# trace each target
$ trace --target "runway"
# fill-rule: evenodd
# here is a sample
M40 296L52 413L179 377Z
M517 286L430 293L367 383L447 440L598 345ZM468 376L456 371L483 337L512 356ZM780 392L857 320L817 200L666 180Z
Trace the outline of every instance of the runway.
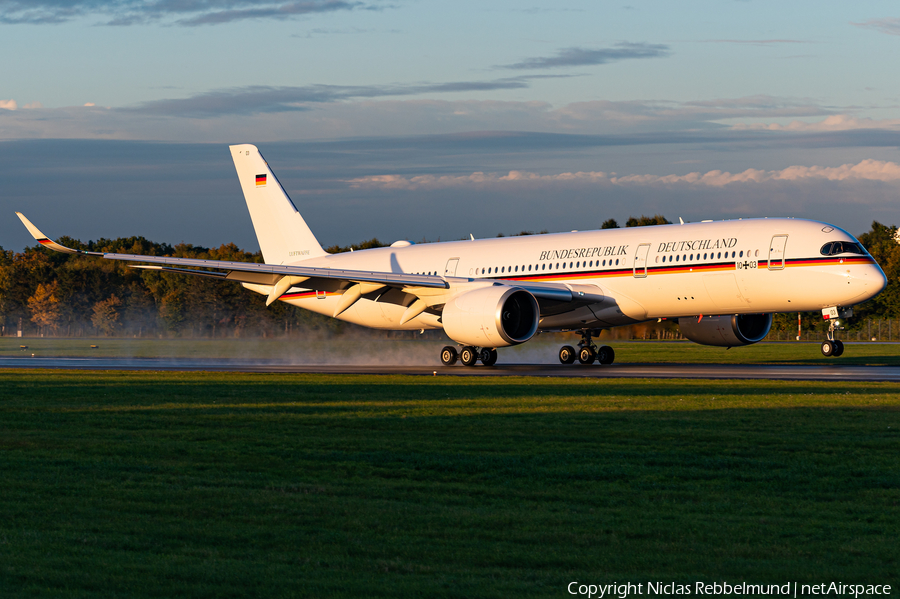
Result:
M383 375L395 374L429 376L527 376L580 378L741 379L882 382L900 382L900 366L866 366L831 364L823 365L728 365L706 364L615 364L607 366L596 365L528 364L501 364L491 367L438 366L420 365L409 366L294 364L251 361L154 358L22 357L0 357L0 368L15 369L23 368L97 370L196 371L266 373L374 374Z

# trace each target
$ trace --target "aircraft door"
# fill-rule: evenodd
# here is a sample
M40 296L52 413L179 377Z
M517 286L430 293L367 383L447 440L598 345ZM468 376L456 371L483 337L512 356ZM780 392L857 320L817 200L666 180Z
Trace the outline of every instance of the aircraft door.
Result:
M445 270L444 275L451 277L456 276L456 272L459 260L459 258L452 258L448 260Z
M785 249L788 236L786 235L776 235L771 239L768 262L768 270L780 270L784 268L785 262Z
M647 276L647 260L650 244L639 244L635 257L634 268L633 272L635 278L643 278Z

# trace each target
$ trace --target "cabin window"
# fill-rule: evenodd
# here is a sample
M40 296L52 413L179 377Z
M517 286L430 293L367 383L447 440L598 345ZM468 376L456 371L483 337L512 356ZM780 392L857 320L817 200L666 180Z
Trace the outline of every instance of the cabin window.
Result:
M740 251L739 256L740 257L742 258L743 256L743 251Z
M675 257L676 261L680 261L679 260L680 257L676 255Z
M614 264L619 265L619 259L616 259L616 263Z

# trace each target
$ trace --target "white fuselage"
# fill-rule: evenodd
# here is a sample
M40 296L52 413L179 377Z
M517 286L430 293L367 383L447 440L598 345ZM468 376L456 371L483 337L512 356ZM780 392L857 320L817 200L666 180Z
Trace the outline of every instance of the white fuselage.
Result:
M884 289L887 280L878 265L866 254L823 255L820 250L828 241L857 242L844 230L818 221L779 218L693 223L423 244L375 249L325 256L298 263L309 266L404 273L433 274L453 279L460 287L503 284L512 286L553 282L605 298L598 302L542 316L539 329L603 328L652 319L707 315L810 311L832 306L850 306L869 299ZM426 312L401 326L404 306L380 300L381 294L374 293L364 297L340 315L341 319L369 327L389 329L441 328L438 315ZM293 288L280 299L302 308L332 316L341 291L325 293Z

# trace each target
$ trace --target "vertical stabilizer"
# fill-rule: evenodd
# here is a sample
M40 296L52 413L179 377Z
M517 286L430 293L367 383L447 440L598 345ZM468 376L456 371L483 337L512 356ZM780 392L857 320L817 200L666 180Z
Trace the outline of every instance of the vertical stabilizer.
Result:
M231 153L262 253L266 264L282 264L294 262L326 254L310 229L256 147L248 144L230 146Z

